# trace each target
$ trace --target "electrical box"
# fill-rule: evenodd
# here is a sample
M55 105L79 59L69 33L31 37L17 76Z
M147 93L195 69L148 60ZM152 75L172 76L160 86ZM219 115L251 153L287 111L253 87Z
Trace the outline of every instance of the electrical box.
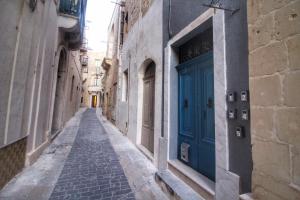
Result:
M234 92L228 92L227 97L227 101L230 102L235 102L236 100L236 93Z
M190 145L186 143L181 143L181 148L180 146L181 152L180 151L181 155L181 159L186 162L189 162L189 151Z
M236 109L232 110L229 110L228 113L228 119L236 119L236 113L237 113Z
M249 120L249 111L246 109L245 109L241 111L241 119L244 120Z
M249 94L247 90L243 90L245 91L241 91L240 96L240 100L243 102L248 102L249 100Z
M239 126L240 127L236 127L235 133L236 137L241 138L245 137L244 136L244 132L243 127Z

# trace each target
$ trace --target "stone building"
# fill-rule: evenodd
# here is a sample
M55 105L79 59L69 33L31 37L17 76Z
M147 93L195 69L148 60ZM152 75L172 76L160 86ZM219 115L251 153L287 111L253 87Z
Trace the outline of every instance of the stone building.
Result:
M122 13L121 10L122 6L122 2L118 1L117 5L114 10L108 30L108 34L107 51L105 56L102 62L102 66L105 72L102 82L104 87L104 92L102 95L103 103L102 107L103 109L103 113L112 123L116 123L116 110L117 94L118 72L120 59L120 55L119 51L122 45L122 41L121 32L122 29L120 28L121 24L121 17Z
M104 76L104 71L102 67L101 66L104 55L103 53L90 50L88 50L86 54L82 55L81 60L82 66L83 64L82 71L83 89L82 94L83 92L82 101L82 106L91 108L92 107L97 108L95 107L100 107L101 103L101 99L103 92L102 80Z
M251 107L251 132L253 163L252 182L252 191L254 195L254 199L270 199L274 200L285 199L300 199L300 89L300 7L300 0L287 0L285 1L248 1L248 23L249 45L249 67Z
M114 106L115 117L112 121L157 167L156 177L162 188L175 198L184 196L183 188L192 188L190 195L200 195L206 199L300 199L299 182L299 143L297 134L299 130L299 75L298 71L299 59L299 0L275 1L253 1L223 0L219 1L167 0L128 0L118 2L109 31L115 53L104 61L104 66L108 69L115 65L105 85L109 84L108 89L117 84L117 95L116 102L110 98L106 100ZM110 115L107 106L103 113ZM115 58L118 65L111 64ZM115 78L116 68L118 73L118 79ZM113 90L106 90L105 96ZM114 27L120 27L117 32Z
M82 32L84 24L86 0L80 0L75 2L68 0L48 0L44 1L36 0L10 0L0 2L0 19L1 29L0 44L1 48L0 53L1 67L0 80L0 98L0 188L15 175L26 165L32 164L51 141L59 132L67 120L71 118L80 106L81 82L81 69L79 49L82 42Z

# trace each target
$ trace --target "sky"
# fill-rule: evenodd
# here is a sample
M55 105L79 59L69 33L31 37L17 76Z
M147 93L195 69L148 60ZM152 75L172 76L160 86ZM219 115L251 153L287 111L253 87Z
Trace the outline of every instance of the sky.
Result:
M86 18L86 26L88 26L88 30L86 32L86 36L88 40L88 47L96 51L106 52L107 31L115 5L113 0L88 0Z

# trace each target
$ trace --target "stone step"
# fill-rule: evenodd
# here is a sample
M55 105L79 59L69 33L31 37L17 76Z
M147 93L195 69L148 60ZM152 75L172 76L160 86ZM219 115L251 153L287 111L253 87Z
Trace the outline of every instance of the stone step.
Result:
M170 199L183 200L206 200L202 197L191 188L185 183L177 177L167 170L164 171L159 171L155 173L155 179L162 189L168 196Z

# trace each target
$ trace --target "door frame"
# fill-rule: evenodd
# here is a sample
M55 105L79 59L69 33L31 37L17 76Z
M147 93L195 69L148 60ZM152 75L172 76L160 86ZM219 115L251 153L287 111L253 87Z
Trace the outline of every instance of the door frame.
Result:
M152 152L150 149L143 145L148 150L153 154L154 150L154 122L155 112L154 114L155 108L155 73L156 67L154 62L152 62L147 65L147 66L144 73L143 84L143 89L145 85L145 82L149 81L153 81L153 91L149 92L153 95L152 99L153 103L152 117L153 117L152 127L153 131L152 139L153 141L153 147ZM144 115L145 109L144 111L145 95L145 90L143 90L142 113L142 126L141 139L141 143L142 145L143 138L145 133L143 132L144 124ZM147 70L154 70L153 74L148 75L147 72ZM152 68L154 69L149 69ZM151 99L151 96L149 96L150 97Z
M226 116L227 105L225 96L227 91L226 70L227 70L226 61L226 56L225 21L225 11L211 8L210 8L184 28L169 41L165 49L166 70L165 79L166 84L165 88L165 99L167 99L164 112L165 114L165 133L166 141L160 145L161 150L166 148L163 145L167 144L166 157L167 157L166 168L168 168L173 163L177 161L178 125L178 75L176 67L179 63L179 58L177 48L184 43L198 34L205 27L208 20L212 20L213 32L213 40L214 46L213 50L214 58L214 85L215 107L215 139L216 179L214 183L207 183L214 186L210 188L215 194L216 198L226 194L226 191L231 191L229 199L239 199L240 187L239 189L240 181L239 176L233 173L229 169L229 153L228 128L228 122ZM200 175L198 177L203 183L208 181ZM226 184L223 184L222 180L226 179ZM195 177L188 177L193 180ZM176 169L180 171L180 167Z
M154 152L152 153L145 148L143 148L142 141L142 130L143 110L143 106L144 86L144 78L145 72L148 66L153 62L155 67L155 72L154 87L157 88L157 67L157 61L151 58L146 58L141 65L138 70L138 82L137 97L138 95L137 104L137 119L136 128L137 132L135 140L138 148L151 160L155 162L155 157L157 153L156 144L156 138L155 127L157 126L156 121L157 112L154 109ZM154 93L155 97L154 104L154 108L158 107L157 106L157 90L155 90Z
M180 74L182 75L188 71L192 70L193 72L193 73L197 73L197 70L204 70L209 68L213 70L215 66L211 65L210 64L208 68L207 65L211 60L213 65L213 52L209 51L189 60L179 64L176 68L178 74L178 78L179 78ZM187 134L189 135L182 134L182 137L186 136L184 137L190 138L195 136L194 140L195 139L199 142L200 142L200 140L199 136L201 136L200 131L196 129L196 124L193 124L192 133L192 135ZM180 127L182 120L181 122L180 109L180 96L178 95L178 127L177 142L179 142ZM211 180L215 179L215 174L213 175L206 175L202 174ZM204 122L202 117L196 116L195 115L191 118L198 117L196 121L201 120L201 124L202 123ZM177 150L178 156L177 154L177 159L180 160L179 158L180 152L178 152L180 148L180 144L178 144ZM193 93L193 102L196 102L197 95ZM181 90L179 80L178 83L178 93L179 95ZM197 158L197 168L199 167L199 158ZM199 173L202 173L198 171L199 169L194 169L193 167L189 166L190 167L192 168ZM191 68L195 68L195 64L196 64L198 69L194 69L194 70ZM213 146L215 147L215 138L213 142ZM198 86L193 85L193 91L196 87ZM207 91L207 88L203 88L203 89ZM213 119L213 124L215 124L214 120L216 119ZM199 152L197 148L197 153L201 153ZM215 160L215 156L213 156L214 161ZM181 161L183 164L188 165ZM195 78L199 80L199 77ZM201 90L197 90L198 93ZM214 84L214 79L213 81L213 86ZM194 132L194 131L198 131L199 132ZM214 104L215 100L213 100ZM196 144L200 145L200 143ZM190 143L190 140L189 142L186 143ZM195 145L194 148L196 148ZM207 157L204 158L207 159ZM203 86L202 84L201 87Z
M91 107L94 108L96 108L98 104L98 98L96 94L92 94L94 95L91 95ZM96 106L94 107L94 96L96 99Z

